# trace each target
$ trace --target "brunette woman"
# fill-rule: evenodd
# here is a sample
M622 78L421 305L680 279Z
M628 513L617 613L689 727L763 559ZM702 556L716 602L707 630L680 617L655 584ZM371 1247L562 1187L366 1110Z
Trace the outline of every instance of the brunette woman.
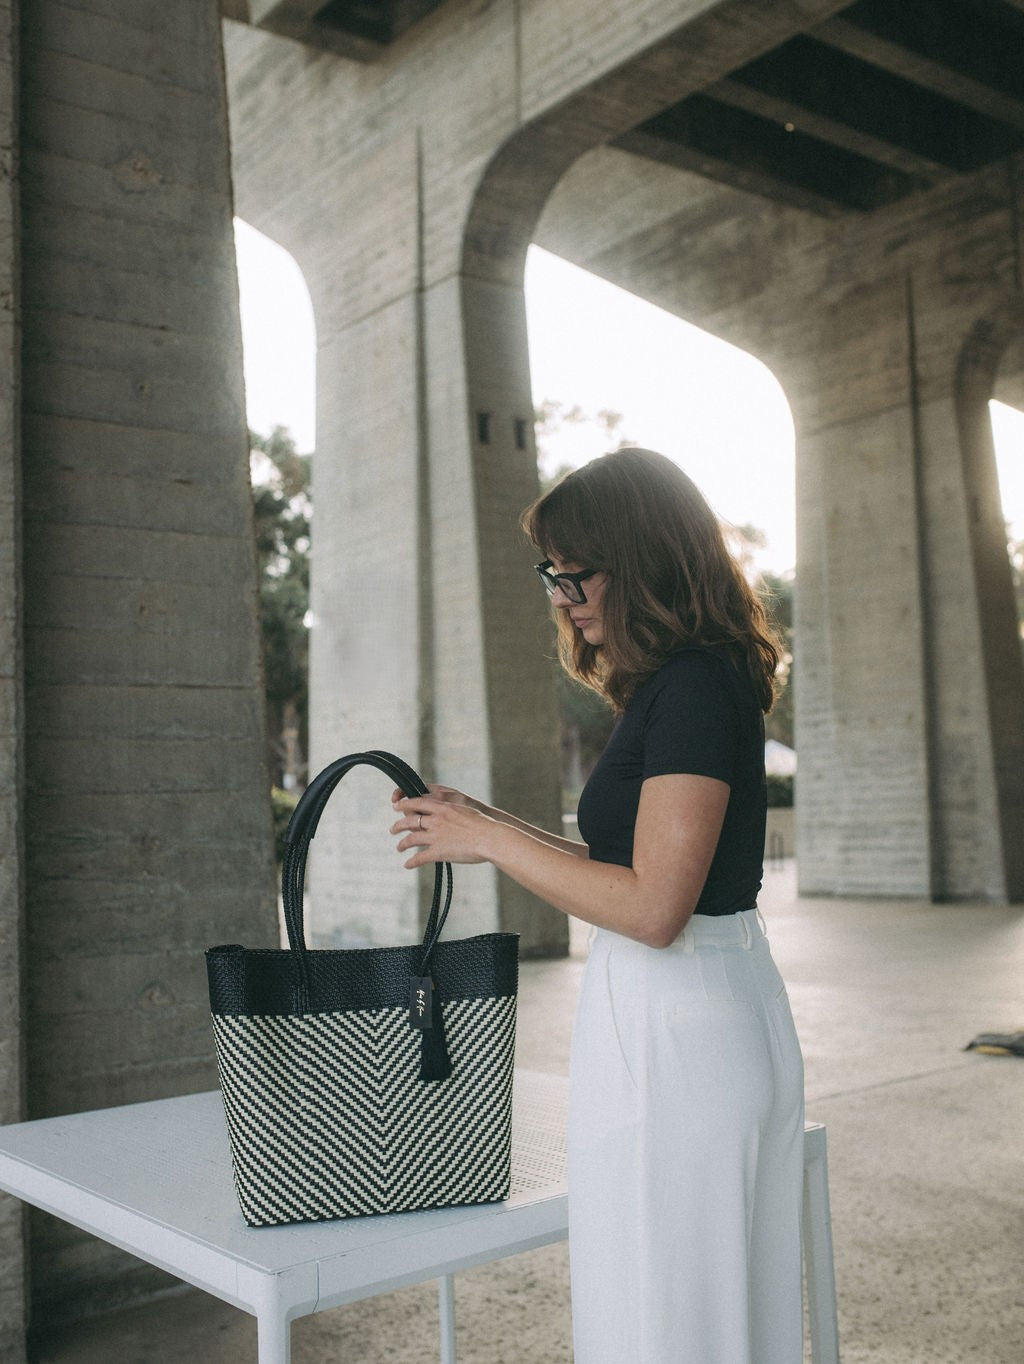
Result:
M396 800L398 849L412 854L405 864L488 861L555 907L596 928L582 983L570 1059L569 1218L575 1364L800 1364L802 1357L800 1221L803 1126L803 1066L789 1006L756 910L765 838L764 715L771 707L778 651L761 602L728 550L716 517L690 479L668 459L649 451L625 448L568 475L524 514L524 527L545 558L537 568L556 610L561 661L568 673L607 698L620 719L579 800L580 844L548 833L450 788L433 786L429 797Z

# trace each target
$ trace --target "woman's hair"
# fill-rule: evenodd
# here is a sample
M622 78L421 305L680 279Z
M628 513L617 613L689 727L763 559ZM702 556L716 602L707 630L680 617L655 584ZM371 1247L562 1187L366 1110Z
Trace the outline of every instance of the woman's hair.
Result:
M570 675L606 697L621 712L640 684L660 667L672 650L691 645L723 646L736 666L748 674L763 712L770 711L774 698L774 677L781 653L759 594L752 588L728 548L719 521L691 479L667 457L645 449L625 448L596 459L567 475L523 513L522 527L544 555L584 569L602 569L608 576L602 606L603 644L590 645L564 611L557 611L560 661Z

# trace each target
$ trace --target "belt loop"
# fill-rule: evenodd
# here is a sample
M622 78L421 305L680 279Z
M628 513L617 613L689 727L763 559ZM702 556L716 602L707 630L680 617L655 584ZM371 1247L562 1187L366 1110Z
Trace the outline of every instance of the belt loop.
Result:
M750 926L745 913L741 913L739 917L742 925L744 937L743 947L747 950L751 949L753 942L753 937Z
M684 952L692 955L695 951L695 936L692 921L688 921L683 931L682 938Z
M760 907L755 907L756 909L757 919L763 935L767 937L767 926Z

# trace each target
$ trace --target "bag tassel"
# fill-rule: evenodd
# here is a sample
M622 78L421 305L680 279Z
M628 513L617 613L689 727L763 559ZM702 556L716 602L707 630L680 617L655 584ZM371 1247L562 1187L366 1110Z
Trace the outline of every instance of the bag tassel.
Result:
M421 1081L443 1081L452 1074L452 1065L448 1051L441 1004L438 991L434 988L431 992L431 1026L422 1031L420 1077Z

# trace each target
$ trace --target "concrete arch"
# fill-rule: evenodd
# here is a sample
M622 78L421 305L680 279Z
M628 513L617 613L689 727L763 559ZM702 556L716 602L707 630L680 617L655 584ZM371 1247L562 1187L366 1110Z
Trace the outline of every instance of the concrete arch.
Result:
M297 430L296 425L312 414L315 394L316 315L305 272L293 253L282 243L240 218L235 218L234 227L242 319L243 350L249 425L265 436L276 423L286 427L301 453L309 453L315 447L315 430ZM254 421L252 383L267 387L267 402L261 407L262 394L258 394ZM281 401L286 393L290 415L282 414ZM255 364L249 349L257 349Z
M516 529L517 513L537 491L522 285L523 259L538 215L554 183L574 159L836 8L835 0L782 6L770 15L750 0L680 6L652 0L646 12L610 11L600 27L572 14L572 62L559 59L566 33L542 9L452 6L407 50L401 69L387 58L360 73L326 55L311 60L293 45L228 23L226 45L237 212L290 250L306 273L316 313L319 344L317 511L314 547L311 764L318 767L347 745L392 746L439 776L544 825L559 820L554 688L535 660L547 648L547 611L520 590L530 555ZM389 853L369 857L359 879L388 886L357 917L314 889L319 941L391 940L423 911L422 899L394 886ZM463 923L520 930L525 952L563 949L564 922L488 870L464 874ZM349 859L319 850L318 886L343 886ZM368 608L359 589L367 577L393 582L386 610ZM301 195L287 190L297 160L307 171ZM441 58L460 93L454 101L437 75ZM277 97L268 101L260 81L273 63ZM282 137L280 107L293 114Z
M1012 342L1024 335L1024 295L1017 294L976 322L961 349L956 372L956 405L962 474L968 511L968 531L972 573L986 693L1006 898L1012 902L1024 901L1024 848L1019 833L1024 824L1024 672L1010 569L1007 559L1005 530L988 408L1002 360Z
M288 246L308 274L320 338L318 506L319 639L314 644L314 765L336 756L338 743L390 742L428 769L543 823L557 808L550 701L526 682L526 658L543 645L544 617L513 590L529 561L513 527L534 478L522 271L524 252L557 191L591 157L642 179L656 163L622 133L843 8L834 0L764 5L749 0L611 8L595 26L578 7L476 7L454 1L400 48L360 70L229 22L226 43L238 212ZM694 160L656 164L665 196L659 206L616 202L579 250L559 253L760 356L783 383L797 429L800 529L797 629L800 640L801 886L808 892L996 899L1006 894L1002 858L992 843L994 781L975 719L988 705L979 666L959 667L963 638L976 636L953 386L957 338L1012 287L1007 235L1018 232L1007 168L999 164L866 213L816 214L803 199L763 197L755 177L711 182ZM528 925L537 950L548 950L547 924L485 873L464 879L479 927ZM408 895L399 913L369 907L358 931L390 939L417 915ZM367 576L394 583L386 613L366 608L358 589Z
M479 703L484 725L473 741L490 755L487 777L496 805L521 811L533 807L535 822L552 827L561 814L557 800L536 801L538 782L551 792L558 791L558 745L552 685L543 666L543 655L551 653L546 612L525 600L521 584L530 560L523 539L516 531L518 512L537 494L537 467L523 282L526 254L547 201L563 176L580 158L686 94L709 75L700 59L720 41L716 59L728 66L763 41L763 30L752 6L729 6L736 23L730 30L719 12L684 25L690 45L678 47L669 36L515 129L482 168L460 229L458 275L435 285L427 280L424 296L427 374L436 366L432 319L444 309L446 333L462 336L461 413L450 413L469 435L460 481L465 515L452 527L449 497L431 520L432 534L447 541L460 536L462 562L476 563L479 583L489 585L473 605L483 652ZM442 575L436 575L433 592L433 675L439 696L454 687L458 601ZM433 738L438 752L457 753L462 746L469 767L465 714L454 724L441 707L435 710ZM529 920L544 950L561 950L565 923L538 906ZM451 429L436 426L430 413L426 431L433 482L444 476L441 449L452 450ZM521 893L505 887L511 903Z

